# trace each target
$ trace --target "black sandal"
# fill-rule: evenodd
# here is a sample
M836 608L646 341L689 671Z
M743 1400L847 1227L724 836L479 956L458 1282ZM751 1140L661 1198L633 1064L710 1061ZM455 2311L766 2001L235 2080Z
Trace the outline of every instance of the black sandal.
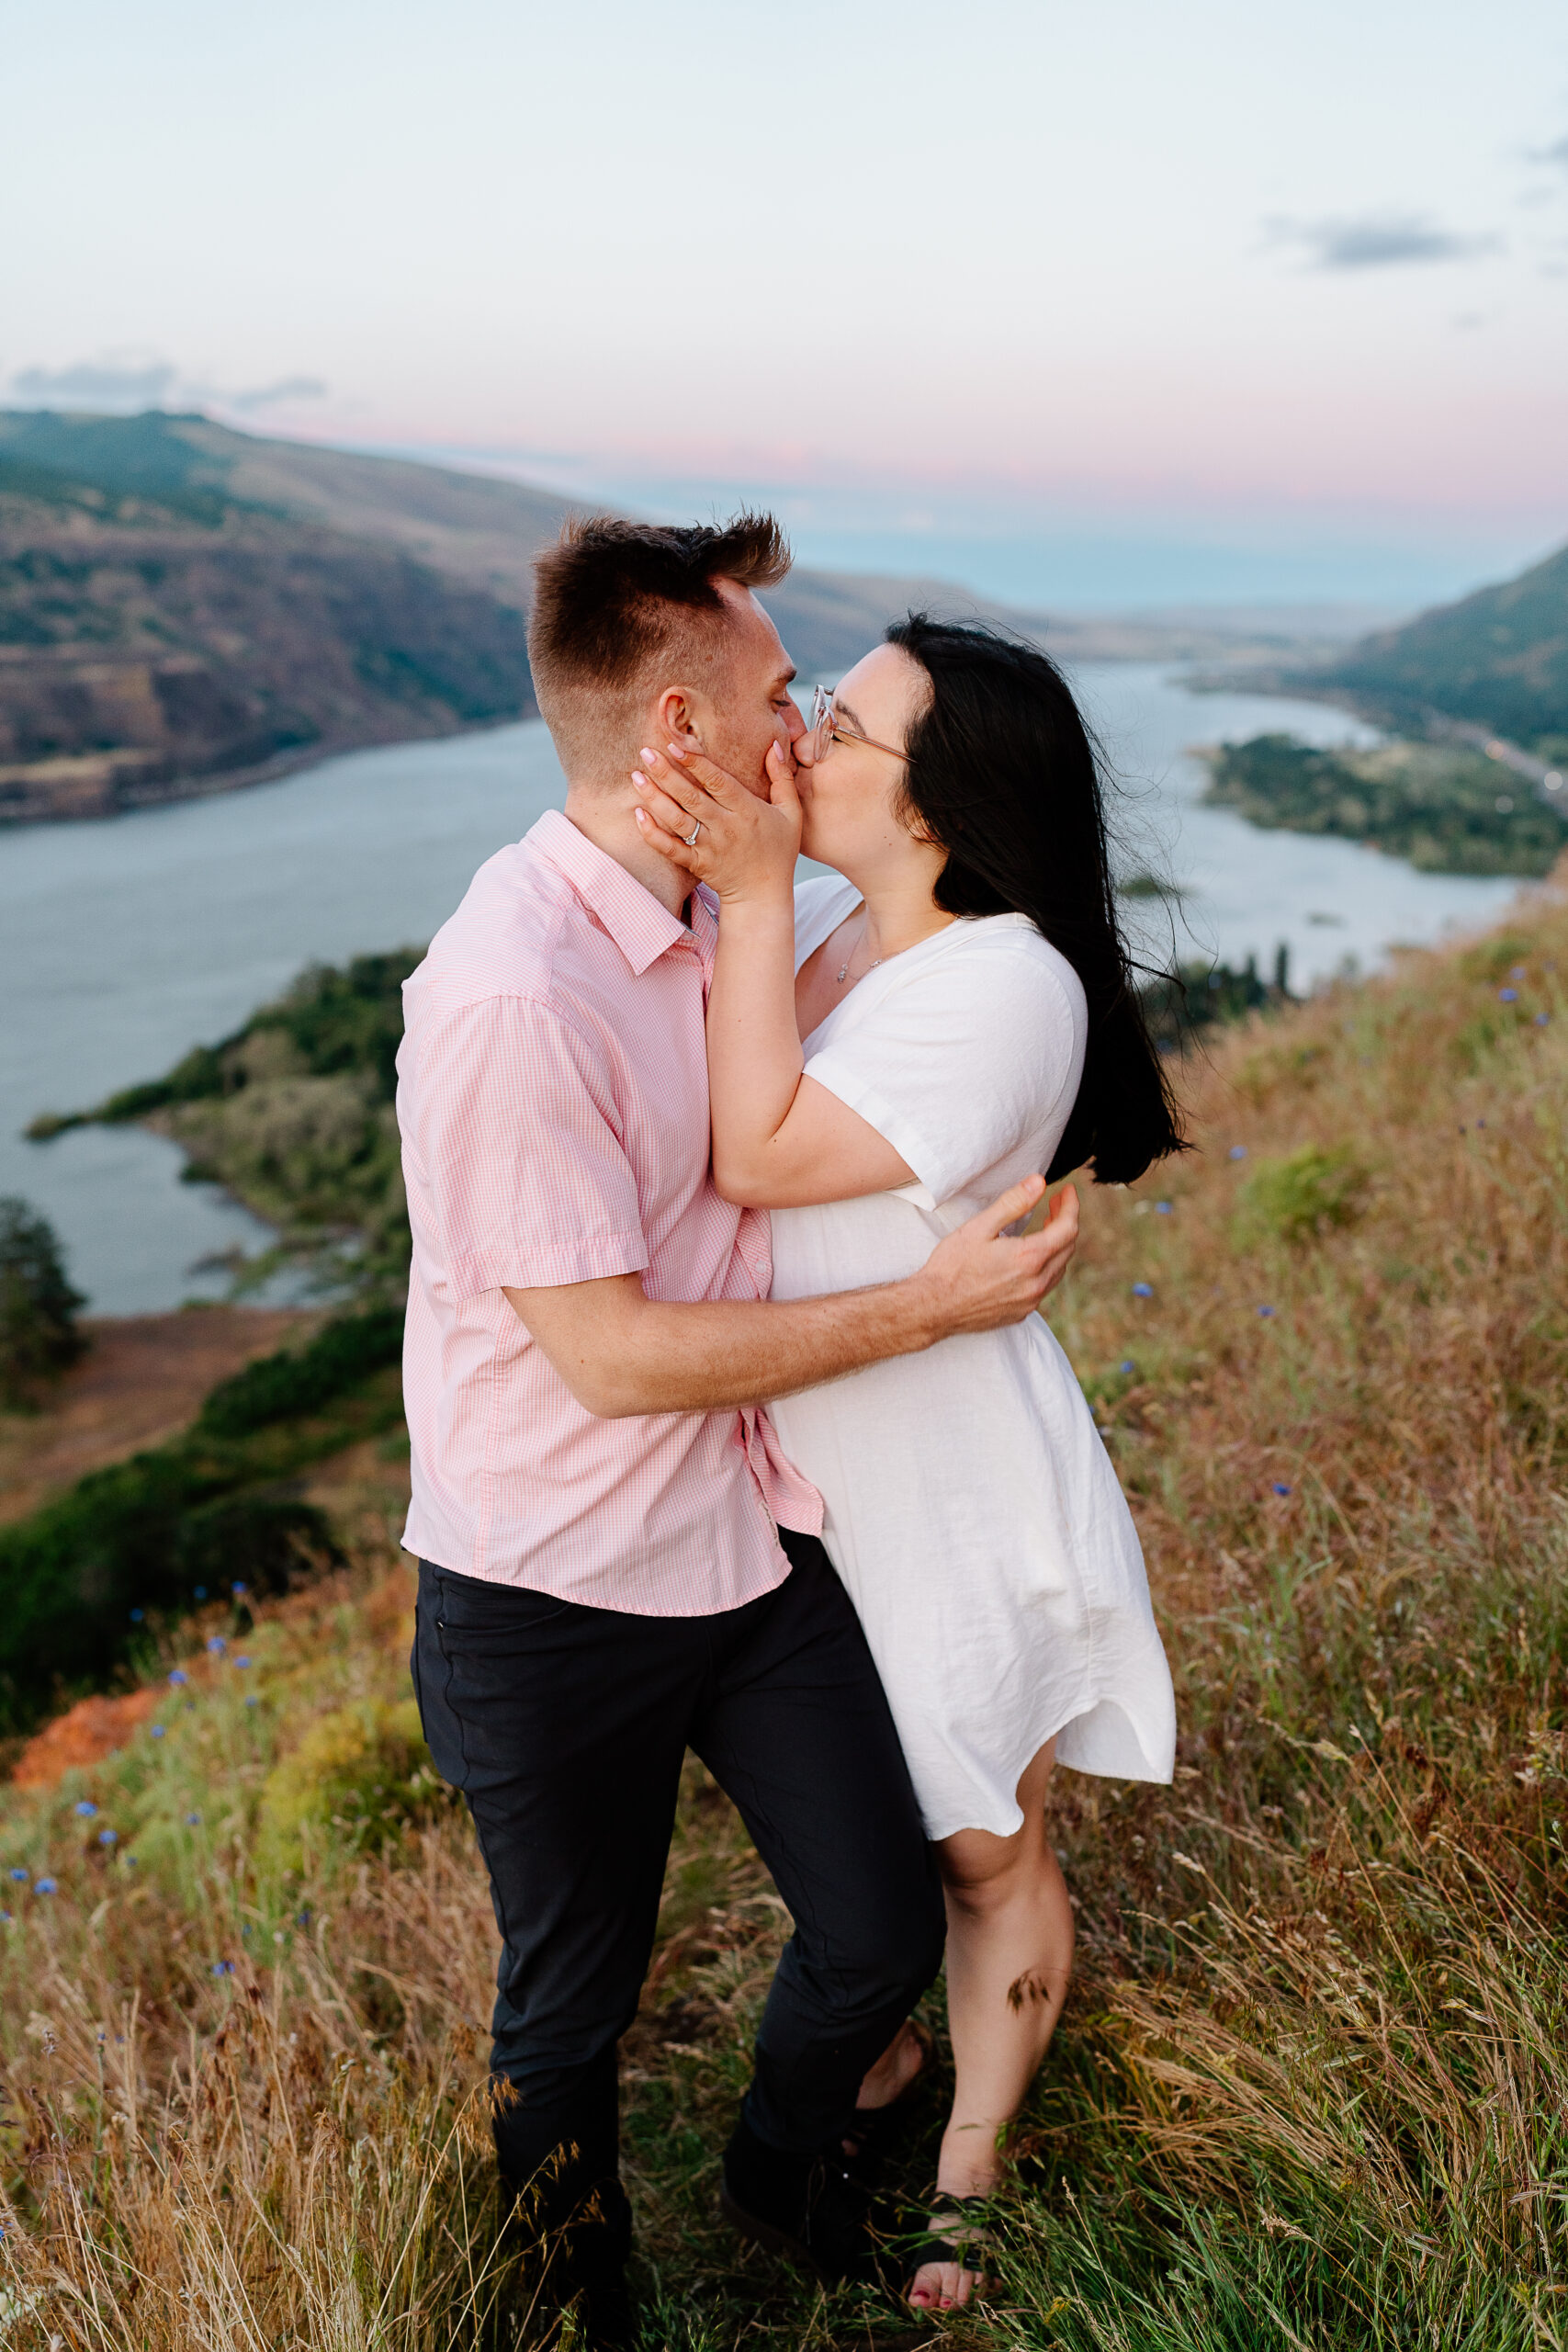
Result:
M885 2162L909 2122L916 2105L931 2081L935 2053L935 2039L930 2029L911 2018L908 2022L920 2047L921 2060L913 2075L893 2100L881 2107L855 2109L852 2122L842 2134L845 2160L850 2165L863 2171Z
M970 2258L971 2248L988 2255L996 2251L997 2236L994 2225L994 2198L986 2194L964 2197L938 2198L935 2201L943 2209L931 2216L929 2233L915 2241L908 2250L910 2285L903 2298L908 2303L915 2275L926 2265L953 2265L971 2271L975 2278L974 2296L992 2294L998 2283L994 2276L978 2268ZM912 2310L926 2312L942 2306L911 2306ZM972 2227L967 2219L975 2216Z

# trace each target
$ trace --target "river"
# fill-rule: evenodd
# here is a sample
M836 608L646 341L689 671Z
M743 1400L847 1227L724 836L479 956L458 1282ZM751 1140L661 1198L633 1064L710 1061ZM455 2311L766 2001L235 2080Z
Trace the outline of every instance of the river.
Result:
M73 1278L97 1314L145 1313L225 1293L226 1272L199 1261L264 1245L267 1231L213 1186L183 1184L178 1150L139 1129L79 1129L40 1147L20 1133L38 1111L74 1109L163 1071L195 1042L221 1039L306 964L425 940L457 902L476 865L562 797L562 782L545 728L532 721L480 734L348 754L272 784L99 822L37 826L0 833L0 1193L21 1193L47 1214L63 1240ZM1282 942L1298 988L1353 959L1369 969L1396 943L1421 943L1492 920L1514 893L1509 883L1430 876L1345 842L1258 831L1232 813L1197 805L1205 774L1185 752L1190 743L1287 729L1313 741L1368 741L1368 730L1326 707L1234 694L1194 695L1166 668L1133 664L1087 666L1077 678L1123 787L1116 808L1128 870L1151 867L1181 885L1179 952L1269 962ZM1143 903L1139 919L1156 932L1158 907Z

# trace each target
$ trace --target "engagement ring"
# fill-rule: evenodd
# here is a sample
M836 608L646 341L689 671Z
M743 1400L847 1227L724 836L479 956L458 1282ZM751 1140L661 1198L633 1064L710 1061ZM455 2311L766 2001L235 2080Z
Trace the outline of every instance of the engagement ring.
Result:
M690 847L694 845L702 830L702 820L695 821L693 833L689 836L682 837L686 846Z

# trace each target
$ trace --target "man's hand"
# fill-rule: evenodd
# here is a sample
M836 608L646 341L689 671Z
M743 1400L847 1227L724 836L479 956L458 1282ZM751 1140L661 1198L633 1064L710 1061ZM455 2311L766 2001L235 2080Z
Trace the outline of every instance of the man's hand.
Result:
M940 1243L919 1272L908 1279L931 1317L932 1341L961 1332L979 1332L1025 1321L1065 1274L1078 1237L1079 1204L1076 1189L1068 1184L1056 1197L1040 1230L1010 1237L1004 1229L1029 1216L1044 1197L1045 1179L1032 1175L1010 1189L984 1211L958 1227Z
M922 1351L945 1337L1022 1322L1061 1277L1076 1243L1079 1203L1071 1186L1058 1195L1052 1216L1038 1233L1009 1237L1002 1228L1029 1216L1045 1193L1043 1178L1026 1179L940 1243L919 1273L872 1288L794 1301L650 1301L635 1272L553 1288L506 1289L504 1295L573 1396L590 1413L605 1418L732 1409L822 1385L888 1358Z

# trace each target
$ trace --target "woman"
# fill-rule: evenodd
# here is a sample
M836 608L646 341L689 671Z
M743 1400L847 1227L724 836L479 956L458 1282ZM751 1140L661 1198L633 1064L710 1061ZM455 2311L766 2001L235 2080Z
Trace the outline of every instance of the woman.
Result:
M708 1016L715 1183L726 1198L772 1209L774 1296L795 1297L889 1281L916 1269L945 1233L1024 1174L1093 1164L1097 1181L1128 1182L1182 1142L1117 928L1095 753L1067 686L1044 654L987 631L910 616L846 676L800 746L798 779L775 752L767 804L743 792L689 744L645 753L638 823L662 854L717 891L723 912ZM980 2223L964 2204L996 2188L1011 2125L1048 2044L1068 1984L1074 1939L1071 1903L1047 1832L1046 1798L1054 1768L1168 1781L1175 1754L1173 1696L1131 1517L1066 1355L1040 1317L1022 1327L953 1339L772 1407L784 1448L824 1494L826 1545L862 1616L941 1862L948 1905L947 1987L957 2091L942 2145L931 2238L920 2246L909 2301L942 2310L966 2300L978 2277ZM797 849L837 871L792 888ZM898 2076L919 2068L913 2039L889 2055Z

